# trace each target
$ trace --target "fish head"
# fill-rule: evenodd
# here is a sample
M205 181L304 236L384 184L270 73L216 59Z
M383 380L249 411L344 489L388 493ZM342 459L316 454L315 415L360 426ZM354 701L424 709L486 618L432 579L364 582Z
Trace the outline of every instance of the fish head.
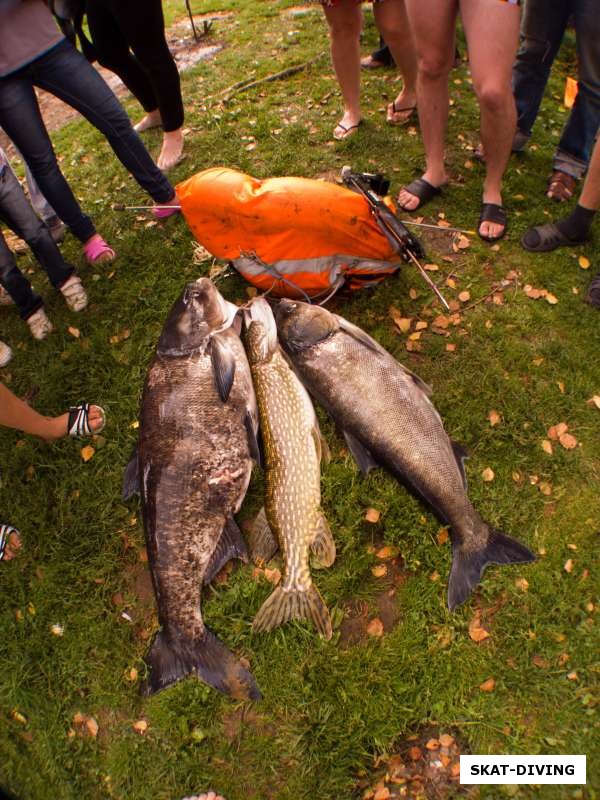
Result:
M204 346L212 334L225 329L233 324L238 308L224 299L215 286L208 278L202 278L188 284L173 306L167 318L160 337L157 350L162 355L175 356L188 354Z
M279 339L285 349L290 352L299 352L313 346L326 339L338 330L339 324L336 317L324 308L317 305L312 305L295 300L283 299L278 304L275 310L275 318Z
M248 359L251 364L256 364L268 361L277 348L277 329L273 313L269 304L264 297L256 297L244 311L244 317L247 330L246 339Z

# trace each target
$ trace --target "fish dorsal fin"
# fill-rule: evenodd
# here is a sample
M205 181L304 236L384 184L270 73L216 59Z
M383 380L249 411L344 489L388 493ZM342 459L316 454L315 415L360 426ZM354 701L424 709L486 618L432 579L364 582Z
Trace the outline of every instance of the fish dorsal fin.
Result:
M226 523L206 569L203 581L205 585L211 583L216 576L229 561L234 558L238 558L247 564L249 559L247 547L241 532L237 524L233 518L229 518Z
M235 373L235 359L231 350L219 335L216 334L211 337L210 344L210 352L214 378L217 390L222 401L226 402L228 398L233 384Z
M464 489L468 489L466 472L464 463L469 457L468 453L464 447L455 441L451 441L451 446L462 477Z
M125 470L123 478L122 491L122 499L125 501L129 500L134 494L140 494L140 488L139 462L138 451L139 443L136 443L133 452Z
M248 543L251 560L256 564L260 565L269 562L273 557L279 548L278 543L269 525L264 507L262 507L251 526L248 536Z
M373 469L379 466L367 448L352 434L348 430L343 430L344 437L349 449L357 463L363 475L366 476Z
M333 314L333 315L338 323L340 329L356 340L375 352L389 355L385 349L380 344L364 331L360 328L347 320L337 315Z
M314 442L319 462L330 463L331 459L331 454L329 446L320 429L317 419L315 415L314 425L311 432Z
M328 523L323 513L321 512L316 528L314 537L309 547L315 558L313 565L316 568L323 568L331 566L334 563L336 555L336 546Z
M262 467L264 461L258 435L258 420L255 413L251 410L247 409L244 419L244 424L246 429L249 449L251 457L259 467Z
M345 319L334 314L340 329L370 349L374 352L384 355L389 358L394 358L387 350L368 334L357 326ZM427 396L431 396L431 388L417 375L401 363L394 359L404 371L408 375L412 378L416 386L424 392Z

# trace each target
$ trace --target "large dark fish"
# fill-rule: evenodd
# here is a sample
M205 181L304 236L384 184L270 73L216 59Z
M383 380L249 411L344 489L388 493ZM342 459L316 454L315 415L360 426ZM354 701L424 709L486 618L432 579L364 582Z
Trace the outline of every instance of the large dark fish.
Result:
M261 696L252 676L205 625L201 613L201 589L231 557L247 558L246 546L233 517L241 505L249 483L257 430L257 409L249 368L241 341L232 323L238 308L226 302L208 279L202 278L188 286L172 308L164 326L143 390L137 463L148 554L161 627L146 656L150 676L144 689L149 695L192 673L218 690L238 698L257 698Z
M331 565L335 558L335 545L320 505L320 468L322 442L314 409L310 397L278 347L275 321L267 301L260 297L251 304L246 323L250 322L247 334L247 350L258 403L263 444L266 492L264 509L267 523L280 543L284 558L284 576L282 582L267 599L256 615L253 625L254 631L269 630L290 619L310 618L324 638L331 639L332 627L329 612L311 577L309 566L309 550L313 551L323 567Z
M327 409L343 432L348 445L365 475L374 466L382 465L429 504L443 522L451 526L453 560L448 587L448 605L451 610L465 601L479 581L486 566L491 563L517 563L534 561L535 557L529 549L485 522L469 502L463 462L465 452L448 438L439 415L429 399L430 390L419 378L399 363L373 339L351 323L323 308L294 301L282 300L275 313L280 341L311 394Z

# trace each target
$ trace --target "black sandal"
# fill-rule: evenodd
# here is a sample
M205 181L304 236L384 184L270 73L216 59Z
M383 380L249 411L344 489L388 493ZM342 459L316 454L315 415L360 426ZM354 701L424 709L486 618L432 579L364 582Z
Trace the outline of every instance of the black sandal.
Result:
M477 232L481 239L488 242L494 243L501 239L505 236L507 229L507 217L505 209L500 204L482 202L481 211L478 223ZM494 237L483 235L480 231L480 227L483 222L491 222L500 225L504 225L503 230L499 235Z
M523 248L531 252L548 252L563 246L572 246L580 244L588 239L578 240L569 239L555 223L548 223L543 225L533 227L526 231L521 240L521 244Z
M417 178L409 184L403 187L403 190L408 192L418 198L420 202L415 208L406 208L398 201L399 207L406 212L413 212L418 210L429 201L435 197L442 194L442 188L434 186L423 178Z

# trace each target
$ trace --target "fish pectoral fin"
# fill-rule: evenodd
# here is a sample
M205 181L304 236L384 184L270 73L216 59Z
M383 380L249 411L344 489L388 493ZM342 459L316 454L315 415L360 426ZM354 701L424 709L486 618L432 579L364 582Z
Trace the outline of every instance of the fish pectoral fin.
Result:
M203 582L206 585L210 583L227 563L233 558L237 558L248 564L249 559L248 549L242 534L237 524L233 518L229 518L226 523L208 564L204 575Z
M330 449L326 440L322 434L315 417L315 424L311 432L315 445L317 455L319 462L329 463L331 460L331 454Z
M310 549L315 558L313 565L316 568L323 568L331 566L334 563L336 555L336 546L328 523L323 513L321 513L318 522L314 538L310 545Z
M448 586L448 606L451 612L467 599L475 586L479 583L486 567L490 564L526 563L535 561L536 557L528 548L516 540L490 526L488 540L484 547L473 551L468 551L453 542L453 557L451 571Z
M256 564L263 564L269 562L273 557L279 548L279 544L270 527L266 517L265 507L262 507L253 523L248 536L248 545L252 562Z
M328 640L332 638L332 625L329 612L317 588L312 583L307 590L287 590L282 587L277 587L260 608L253 622L252 628L253 632L270 631L287 621L295 619L307 619L311 620L321 635Z
M451 444L454 455L461 474L464 488L466 490L468 489L468 485L464 462L469 458L468 453L464 447L451 439Z
M233 384L235 373L235 358L231 350L227 344L223 342L219 335L215 334L211 339L210 344L210 352L214 378L216 387L220 397L223 402L227 401Z
M215 635L209 630L205 628L205 634L200 640L192 640L184 638L177 639L168 637L164 630L158 632L145 658L149 671L148 679L141 687L142 694L151 695L191 674L197 675L201 680L221 692L237 699L261 699L261 694L253 677Z
M367 448L352 434L348 430L343 430L343 435L348 447L359 467L363 475L367 476L370 470L379 466Z
M258 418L249 410L247 410L244 419L244 424L246 429L248 442L249 451L252 458L259 467L262 467L264 461L258 434Z
M122 491L122 497L123 501L127 501L135 494L140 494L140 488L139 464L138 449L138 443L136 443L133 452L125 470L123 478Z

